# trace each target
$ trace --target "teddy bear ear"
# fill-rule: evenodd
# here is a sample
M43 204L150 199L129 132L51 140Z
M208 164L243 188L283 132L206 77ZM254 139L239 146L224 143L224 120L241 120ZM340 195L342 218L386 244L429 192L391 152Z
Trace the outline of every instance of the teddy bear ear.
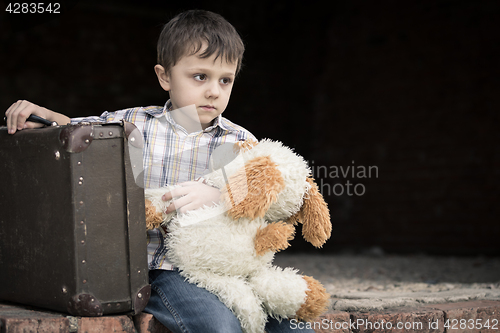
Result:
M277 199L278 195L283 189L285 185L281 172L277 168L277 164L273 162L269 156L259 156L249 161L233 175L229 177L228 183L221 190L221 194L222 200L228 209L227 214L234 219L238 219L244 217L254 218L259 217L263 217L269 208Z
M303 237L315 247L321 247L331 235L332 226L331 224L329 211L327 205L318 189L317 185L312 177L308 177L307 181L311 186L304 200L303 204L299 213L293 216L290 222L294 222L294 218L303 224L302 231Z

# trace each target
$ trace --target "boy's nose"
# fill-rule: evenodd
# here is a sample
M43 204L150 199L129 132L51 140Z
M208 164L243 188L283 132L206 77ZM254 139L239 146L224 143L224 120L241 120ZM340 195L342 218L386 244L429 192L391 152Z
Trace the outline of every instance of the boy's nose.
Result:
M205 95L206 98L216 98L218 97L220 93L220 89L219 85L217 81L213 81L208 84L207 89Z

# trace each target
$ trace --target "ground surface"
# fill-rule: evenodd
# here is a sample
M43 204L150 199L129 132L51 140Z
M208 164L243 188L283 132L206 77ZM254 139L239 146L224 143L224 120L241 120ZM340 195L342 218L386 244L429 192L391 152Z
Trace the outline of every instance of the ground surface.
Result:
M295 267L303 274L312 276L321 281L333 298L332 305L333 310L355 311L378 310L399 306L412 306L429 303L441 303L474 300L500 300L500 258L482 257L443 257L419 255L402 256L392 255L385 255L374 250L373 253L365 255L326 255L290 254L282 253L276 255L275 264L282 267Z

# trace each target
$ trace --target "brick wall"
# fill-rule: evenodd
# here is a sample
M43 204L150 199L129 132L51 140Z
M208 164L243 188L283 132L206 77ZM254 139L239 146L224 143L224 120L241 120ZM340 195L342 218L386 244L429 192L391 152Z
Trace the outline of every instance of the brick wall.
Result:
M307 158L315 170L377 166L378 177L317 177L331 210L335 234L323 251L380 247L389 252L421 252L451 254L498 254L500 175L499 120L499 38L494 29L500 6L498 1L388 1L382 6L374 2L326 2L312 1L300 3L253 1L238 5L228 1L214 1L208 7L197 2L174 4L155 1L103 1L74 2L58 17L38 24L29 17L3 15L0 21L0 108L6 109L16 99L26 99L72 116L87 115L139 105L163 104L166 96L157 83L154 73L156 39L164 22L181 9L203 8L219 12L235 25L247 44L244 69L237 81L226 116L259 136L282 140ZM347 181L364 186L364 195L335 195ZM310 246L296 239L294 250L311 250Z

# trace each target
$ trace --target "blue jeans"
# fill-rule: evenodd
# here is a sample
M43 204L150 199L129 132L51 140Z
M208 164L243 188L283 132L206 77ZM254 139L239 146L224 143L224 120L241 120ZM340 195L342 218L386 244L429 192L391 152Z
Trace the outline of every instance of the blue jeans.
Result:
M151 314L166 327L175 333L231 333L242 332L238 319L215 295L202 288L188 282L179 274L178 270L169 271L165 270L151 270L149 274L152 289L150 299L144 311ZM297 325L291 325L290 321L286 320L279 321L270 317L265 327L266 333L307 332L315 332L307 329L298 330Z

